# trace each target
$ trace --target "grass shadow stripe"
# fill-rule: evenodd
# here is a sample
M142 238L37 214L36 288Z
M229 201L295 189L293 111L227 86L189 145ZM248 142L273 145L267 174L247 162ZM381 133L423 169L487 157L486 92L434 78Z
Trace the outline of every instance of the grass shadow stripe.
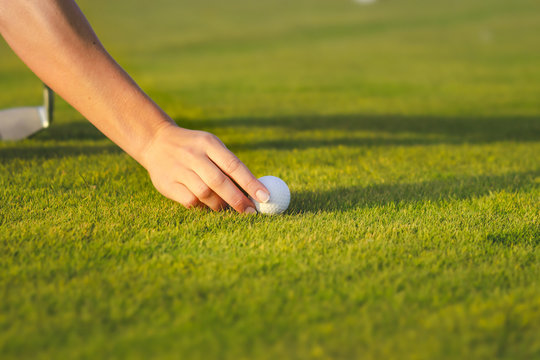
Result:
M469 177L463 177L452 179L436 180L413 183L379 184L365 187L338 187L328 190L316 191L303 191L292 194L291 206L289 213L294 214L339 211L347 211L362 208L380 207L390 204L410 204L430 201L434 202L453 199L467 199L486 195L491 192L504 191L516 191L531 187L538 186L534 179L540 175L540 170L521 172L514 172L501 175L496 175Z

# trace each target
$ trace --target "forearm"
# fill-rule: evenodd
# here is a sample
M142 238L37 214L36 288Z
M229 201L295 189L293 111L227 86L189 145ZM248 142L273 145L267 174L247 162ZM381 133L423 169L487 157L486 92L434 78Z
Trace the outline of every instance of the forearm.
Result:
M97 37L74 1L70 0L0 0L0 32L11 47L30 69L100 130L144 166L144 151L160 128L171 122L170 118L146 95L104 49Z

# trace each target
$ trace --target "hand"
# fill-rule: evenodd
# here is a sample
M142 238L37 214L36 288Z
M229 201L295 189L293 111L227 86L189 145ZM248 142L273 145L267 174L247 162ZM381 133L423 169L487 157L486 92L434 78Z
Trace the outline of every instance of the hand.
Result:
M206 132L184 129L169 123L157 132L152 141L145 151L142 164L149 172L152 182L158 191L165 196L189 208L200 206L206 206L216 211L226 208L227 204L240 213L256 213L254 205L235 184L235 182L251 196L261 202L266 202L269 198L269 192L237 157L215 136Z

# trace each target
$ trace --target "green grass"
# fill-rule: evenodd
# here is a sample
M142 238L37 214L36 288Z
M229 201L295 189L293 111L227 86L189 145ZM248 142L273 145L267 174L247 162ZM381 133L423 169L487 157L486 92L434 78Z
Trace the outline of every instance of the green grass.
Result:
M211 131L220 137L258 176L272 174L287 180L292 192L292 206L285 216L268 217L186 210L155 192L144 170L62 101L51 129L23 142L0 144L0 358L39 358L326 359L540 359L540 46L540 4L532 0L384 1L364 7L345 0L165 1L148 2L80 0L80 4L108 49L142 86L182 126ZM40 84L3 43L0 48L0 108L39 103Z

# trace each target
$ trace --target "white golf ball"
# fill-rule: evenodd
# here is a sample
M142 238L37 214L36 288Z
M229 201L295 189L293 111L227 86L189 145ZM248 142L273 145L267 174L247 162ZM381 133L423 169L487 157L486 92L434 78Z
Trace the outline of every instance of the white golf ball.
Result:
M271 215L283 213L288 208L290 201L290 192L286 183L278 177L272 176L264 176L258 179L263 183L270 193L270 198L268 202L264 203L258 203L255 199L251 198L256 207L256 208L259 213Z

